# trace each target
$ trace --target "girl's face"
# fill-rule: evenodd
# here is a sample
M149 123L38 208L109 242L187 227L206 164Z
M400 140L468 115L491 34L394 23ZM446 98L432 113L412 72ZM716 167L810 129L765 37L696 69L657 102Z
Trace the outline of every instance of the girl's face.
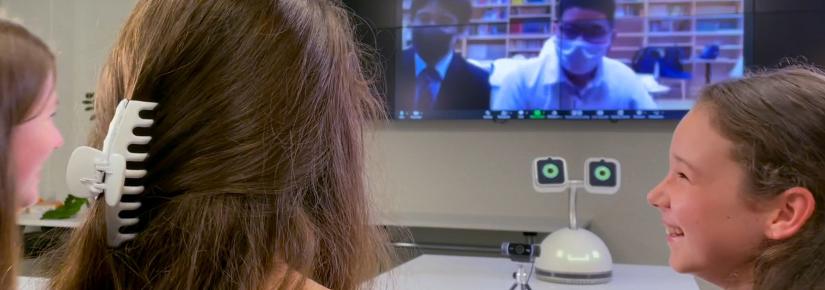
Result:
M711 123L711 109L699 104L681 122L674 133L669 154L669 171L663 180L647 194L648 202L660 211L670 251L669 264L678 272L694 274L720 286L730 279L742 275L749 275L754 259L759 253L761 243L766 239L765 232L769 217L766 210L761 210L746 201L745 171L732 157L734 146L732 142L723 137Z
M17 195L18 207L21 208L30 206L36 202L39 196L38 187L40 180L40 173L45 162L52 152L63 144L63 139L53 120L57 109L58 101L54 86L54 78L50 75L45 83L41 94L26 117L24 122L15 126L12 131L11 140L11 154L12 168L16 186L15 191Z

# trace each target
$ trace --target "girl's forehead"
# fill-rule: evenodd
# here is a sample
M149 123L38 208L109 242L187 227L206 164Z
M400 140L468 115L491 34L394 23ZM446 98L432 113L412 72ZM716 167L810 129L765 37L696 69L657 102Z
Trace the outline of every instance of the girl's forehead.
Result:
M724 161L732 161L731 150L734 147L732 142L720 134L718 129L713 126L711 118L711 112L708 108L698 107L690 111L680 123L675 130L671 147L671 155L680 157L681 159L699 167L703 164L709 163L714 164Z

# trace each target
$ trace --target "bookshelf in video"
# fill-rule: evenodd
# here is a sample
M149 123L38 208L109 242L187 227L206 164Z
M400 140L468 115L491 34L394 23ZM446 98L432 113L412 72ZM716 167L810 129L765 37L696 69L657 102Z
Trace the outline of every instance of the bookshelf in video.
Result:
M744 43L744 0L615 0L616 7L612 29L613 34L605 57L625 65L638 75L655 104L655 109L643 108L645 118L679 118L692 106L698 91L704 85L738 76L741 71ZM600 114L632 113L616 117L633 119L638 108L620 108L556 110L557 115L552 114L553 108L522 108L502 110L495 106L495 97L510 78L503 75L508 71L520 71L519 63L534 61L545 55L557 34L559 21L558 0L472 0L471 15L468 21L460 24L462 31L455 39L453 51L471 63L489 73L491 106L485 110L447 110L439 112L420 112L396 110L395 114L398 119L447 119L498 118L502 114L508 114L510 119L519 119L519 110L526 119L537 119L532 110L540 109L545 119L561 119L602 118ZM412 46L413 15L410 10L412 0L405 0L403 6L402 48L406 49Z

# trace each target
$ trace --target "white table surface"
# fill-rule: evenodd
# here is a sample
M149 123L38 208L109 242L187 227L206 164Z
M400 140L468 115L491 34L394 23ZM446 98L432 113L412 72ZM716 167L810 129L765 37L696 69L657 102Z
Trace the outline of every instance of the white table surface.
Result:
M57 220L42 220L41 218L44 211L36 210L32 210L34 211L24 212L18 215L17 220L17 224L21 226L48 227L77 228L82 223L85 218L85 210L75 216L69 219Z
M433 255L422 255L397 267L390 271L379 276L375 281L374 289L408 290L452 290L461 289L484 290L509 290L513 283L512 273L517 269L519 264L504 258L472 257ZM700 290L692 276L677 273L667 266L650 266L618 264L614 266L612 281L608 284L596 285L574 285L556 284L542 281L533 276L529 283L533 290L559 290L563 289L590 290ZM529 264L525 264L525 269L529 271Z
M519 264L503 258L469 257L433 255L422 255L378 277L373 288L377 290L456 290L461 289L484 290L508 290L513 285L512 273ZM675 273L669 267L617 264L614 268L613 278L610 283L598 285L570 285L549 283L536 279L534 275L529 284L533 290L662 290L700 290L692 276ZM48 279L36 277L18 277L19 290L36 290L47 289Z
M83 221L82 217L74 217L69 219L59 220L43 220L39 218L43 215L26 214L22 214L17 216L17 224L21 226L40 227L67 228L75 228L80 226Z

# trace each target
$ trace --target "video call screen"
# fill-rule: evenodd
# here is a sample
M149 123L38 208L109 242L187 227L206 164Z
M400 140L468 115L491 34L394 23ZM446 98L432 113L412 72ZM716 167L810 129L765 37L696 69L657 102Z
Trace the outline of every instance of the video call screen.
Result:
M707 84L741 76L743 70L744 28L744 4L742 0L696 0L674 1L642 0L403 0L398 4L401 17L400 40L395 57L394 118L398 120L453 119L486 119L495 120L518 119L614 120L635 119L679 119L692 107L701 88Z

